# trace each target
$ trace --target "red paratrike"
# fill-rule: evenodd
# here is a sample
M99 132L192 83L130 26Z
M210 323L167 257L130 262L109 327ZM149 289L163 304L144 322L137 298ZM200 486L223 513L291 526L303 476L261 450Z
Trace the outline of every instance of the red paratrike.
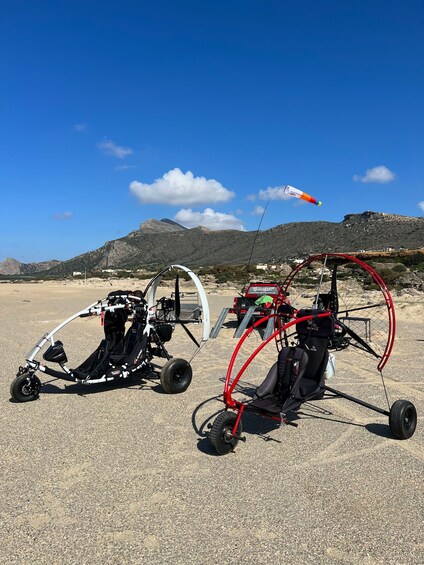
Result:
M48 333L44 334L26 356L26 362L19 370L10 387L11 398L16 402L36 400L39 396L42 384L36 373L87 385L127 379L136 374L153 376L156 372L151 360L156 357L166 361L160 372L160 381L164 391L171 394L185 392L192 380L191 361L209 337L209 307L205 291L198 278L189 268L178 265L169 265L150 281L145 290L115 291L71 316ZM68 356L61 341L55 337L68 324L79 319L98 316L103 324L104 336L99 345L89 357L73 369L68 367ZM164 344L172 339L175 328L180 326L193 344L194 352L189 360L171 356ZM156 297L158 287L164 276L170 274L175 276L174 292L170 296ZM180 270L195 289L186 293L180 292L179 274ZM59 364L60 370L51 368L47 363ZM189 350L186 343L183 351L186 357ZM38 356L44 348L43 360L38 360ZM195 332L196 326L200 326L200 331Z
M274 420L279 425L283 424L296 426L297 411L302 404L317 400L341 398L388 417L391 434L398 439L408 439L415 433L417 414L414 404L407 400L396 400L391 406L382 373L392 353L396 330L395 311L391 295L385 283L375 270L358 258L345 254L329 253L312 256L295 268L282 284L281 300L274 313L254 323L239 340L230 359L225 379L223 399L225 410L219 413L210 428L209 438L216 452L221 455L233 451L239 441L244 441L242 421L243 415L248 412ZM383 391L380 396L387 401L387 408L382 408L329 386L328 379L334 375L336 358L338 373L345 372L352 376L352 383L367 385L367 381L360 381L360 375L368 375L373 368L380 374ZM269 321L273 319L274 331L252 351L251 342L257 340L255 329ZM290 311L287 307L286 296L290 290ZM277 350L274 355L268 345L275 345ZM376 389L368 383L374 396ZM366 371L357 371L362 366ZM251 383L259 377L259 382Z

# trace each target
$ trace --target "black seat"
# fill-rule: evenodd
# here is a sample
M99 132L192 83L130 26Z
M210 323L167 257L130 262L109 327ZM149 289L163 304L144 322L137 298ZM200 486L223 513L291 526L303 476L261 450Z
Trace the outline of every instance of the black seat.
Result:
M108 306L115 306L127 303L128 296L132 295L141 297L140 302L133 307L133 322L125 334L125 325L128 319L129 310L122 307L106 311L104 318L104 331L105 337L95 351L80 365L72 371L75 378L83 380L88 379L93 380L100 379L110 370L115 372L124 364L128 369L139 363L147 345L147 337L144 332L146 317L146 304L139 291L119 291L111 292L108 296Z
M305 349L308 353L309 360L300 385L300 393L304 398L313 393L318 387L322 388L324 386L323 377L328 360L328 347L329 341L334 335L334 318L330 316L318 318L318 314L322 314L326 312L325 310L308 310L299 310L298 318L314 315L317 316L310 320L301 322L296 325L297 332L299 339L299 346Z
M332 317L315 318L298 323L296 327L300 345L296 347L285 347L279 352L277 361L271 368L262 384L256 389L253 400L248 406L256 410L273 413L281 413L298 408L303 401L322 398L324 391L324 374L328 359L328 346L329 340L334 333L334 321ZM316 310L303 310L298 313L298 318L324 312Z
M89 377L93 380L101 378L108 368L109 366L111 344L107 339L103 339L100 343L98 347L82 364L72 371L73 376L78 379L83 380L87 379Z
M256 389L253 400L249 406L262 411L273 413L280 413L284 404L290 397L291 391L296 381L301 378L308 363L308 354L304 349L297 347L285 347L279 352L277 361L271 368L262 384Z

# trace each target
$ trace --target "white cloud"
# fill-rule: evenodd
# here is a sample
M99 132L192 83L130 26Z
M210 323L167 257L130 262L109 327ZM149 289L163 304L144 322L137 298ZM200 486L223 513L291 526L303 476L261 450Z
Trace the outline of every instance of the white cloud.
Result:
M252 202L256 200L257 196L254 194L248 194L246 198L247 200Z
M356 175L353 176L353 180L356 182L367 183L379 183L381 184L388 183L394 180L396 175L389 169L385 165L380 165L366 170L366 174L364 176Z
M284 191L285 185L275 187L269 187L266 189L259 191L259 200L287 200L291 198L291 196L285 194Z
M120 146L114 143L113 141L105 139L105 140L97 144L97 147L102 150L105 154L121 159L133 154L133 150L131 148L127 147Z
M260 216L264 213L265 209L264 207L257 205L259 206L255 206L255 207L250 213L251 215L255 215Z
M216 180L203 177L195 177L191 171L184 173L178 168L166 172L161 178L155 180L152 184L142 183L138 181L131 182L129 186L134 195L143 203L177 205L196 205L210 203L225 202L231 199L235 194L224 187Z
M174 220L186 227L191 228L201 226L214 230L225 230L229 229L244 230L244 227L240 220L233 215L217 212L210 208L206 208L203 212L196 212L191 209L182 209L174 216Z
M81 132L85 132L87 129L87 124L83 123L76 123L78 124L74 124L73 129L74 131Z
M418 206L424 214L424 201L420 201L418 204Z
M56 213L51 217L55 220L60 221L64 221L69 219L73 216L73 212L67 211L66 211L62 213Z

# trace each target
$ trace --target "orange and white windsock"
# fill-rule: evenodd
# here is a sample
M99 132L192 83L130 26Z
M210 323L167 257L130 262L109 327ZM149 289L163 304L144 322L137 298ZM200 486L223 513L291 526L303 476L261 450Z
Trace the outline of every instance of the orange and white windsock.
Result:
M289 185L286 185L284 189L284 194L295 197L315 205L320 206L322 205L322 202L317 200L313 197L305 192L301 191L301 190Z

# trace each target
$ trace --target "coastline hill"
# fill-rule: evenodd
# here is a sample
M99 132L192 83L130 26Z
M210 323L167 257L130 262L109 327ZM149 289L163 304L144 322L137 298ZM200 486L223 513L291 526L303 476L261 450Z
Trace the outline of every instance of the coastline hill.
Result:
M188 229L168 219L159 220L151 219L141 224L140 228L121 238L107 242L101 247L65 261L52 261L24 264L10 258L0 263L0 275L38 275L67 276L76 271L89 272L105 269L123 269L154 268L173 263L178 263L194 267L229 264L242 265L248 261L256 235L256 231L223 230L215 231L202 227ZM416 249L424 246L424 218L412 217L368 211L360 214L347 214L341 222L318 221L314 222L300 222L284 224L259 232L253 250L252 263L278 263L320 252L356 252L372 250L383 250Z

